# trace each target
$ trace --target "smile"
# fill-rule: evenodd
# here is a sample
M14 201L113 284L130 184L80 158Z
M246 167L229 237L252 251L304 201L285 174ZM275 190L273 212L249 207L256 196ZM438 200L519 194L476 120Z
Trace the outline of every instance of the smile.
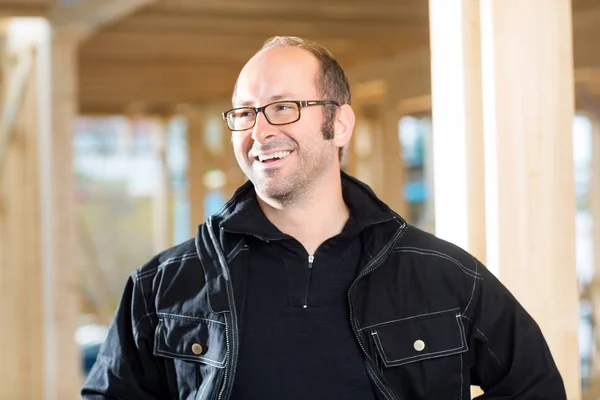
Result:
M260 155L256 158L261 162L267 162L274 161L288 157L292 152L293 151L279 151L270 154Z

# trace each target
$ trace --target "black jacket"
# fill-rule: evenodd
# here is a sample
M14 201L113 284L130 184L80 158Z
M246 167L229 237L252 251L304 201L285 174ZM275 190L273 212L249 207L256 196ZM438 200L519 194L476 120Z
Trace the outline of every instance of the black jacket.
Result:
M371 221L361 233L366 261L348 291L348 313L357 341L363 352L366 369L379 397L388 400L465 400L470 398L470 385L481 385L487 399L567 399L563 383L539 327L500 282L472 256L459 248L409 225L377 198L366 185L344 174L342 180L345 200L352 203L351 210L360 210L360 217ZM83 399L125 399L129 400L172 399L228 399L232 391L239 348L239 308L243 304L244 284L244 265L249 248L246 233L227 231L227 220L243 217L245 204L255 193L252 185L246 182L219 212L199 227L197 237L158 255L130 277L107 338L82 390Z

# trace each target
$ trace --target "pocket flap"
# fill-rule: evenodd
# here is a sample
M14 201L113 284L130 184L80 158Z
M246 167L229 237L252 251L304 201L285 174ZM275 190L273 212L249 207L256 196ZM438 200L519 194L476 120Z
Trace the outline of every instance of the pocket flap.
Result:
M220 368L224 368L226 355L226 345L225 326L222 322L192 317L161 314L159 318L159 322L156 329L154 348L154 355L208 364Z
M379 353L386 367L397 366L426 359L457 354L468 350L465 334L464 326L460 317L459 310L455 309L438 313L426 314L410 318L379 324L370 328L371 333Z

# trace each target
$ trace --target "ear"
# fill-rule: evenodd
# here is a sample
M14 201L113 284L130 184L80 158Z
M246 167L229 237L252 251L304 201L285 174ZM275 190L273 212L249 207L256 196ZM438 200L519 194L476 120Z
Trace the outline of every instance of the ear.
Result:
M337 147L344 147L350 142L355 122L355 115L350 105L346 104L340 106L337 113L334 125L334 133L333 144Z

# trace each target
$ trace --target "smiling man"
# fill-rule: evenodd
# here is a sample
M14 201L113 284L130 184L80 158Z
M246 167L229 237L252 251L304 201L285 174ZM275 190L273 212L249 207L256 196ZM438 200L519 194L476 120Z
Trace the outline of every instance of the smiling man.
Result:
M239 165L249 179L219 212L199 226L197 237L158 255L131 275L108 336L82 391L84 399L361 399L413 400L470 399L469 385L481 385L487 399L566 399L563 383L537 324L508 292L475 258L458 248L407 224L364 184L340 171L340 152L350 142L355 118L350 103L350 88L344 72L332 55L320 45L293 37L273 37L241 70L233 95L233 108L223 113Z

